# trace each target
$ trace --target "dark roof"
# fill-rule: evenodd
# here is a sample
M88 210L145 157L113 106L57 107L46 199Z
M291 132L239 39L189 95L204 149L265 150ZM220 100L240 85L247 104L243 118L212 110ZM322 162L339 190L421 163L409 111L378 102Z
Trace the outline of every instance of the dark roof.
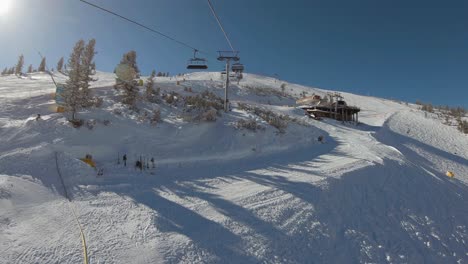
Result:
M322 105L308 106L304 106L300 107L304 110L309 111L334 112L335 110L335 105L333 104L326 104L328 105ZM342 105L338 105L338 107L336 107L340 110L343 109L357 113L358 112L360 112L360 108L353 106Z

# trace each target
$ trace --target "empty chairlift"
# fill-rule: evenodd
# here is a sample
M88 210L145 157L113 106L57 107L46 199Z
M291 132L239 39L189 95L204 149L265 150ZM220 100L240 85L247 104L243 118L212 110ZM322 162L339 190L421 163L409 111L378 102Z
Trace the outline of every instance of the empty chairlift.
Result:
M204 70L208 68L207 64L207 60L203 58L199 58L195 55L198 51L199 50L194 50L194 54L193 58L189 59L187 66L187 69L197 69Z
M237 72L242 73L244 70L244 65L240 63L234 63L231 68L233 72L239 73Z

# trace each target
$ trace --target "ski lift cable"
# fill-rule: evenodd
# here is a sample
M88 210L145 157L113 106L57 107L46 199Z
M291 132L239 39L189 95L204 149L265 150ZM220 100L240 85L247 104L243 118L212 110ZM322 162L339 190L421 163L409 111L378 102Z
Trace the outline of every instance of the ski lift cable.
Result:
M57 87L57 84L52 74L47 65L46 63L45 66L45 67L51 78L55 86ZM41 58L41 59L45 59L44 58L40 51L37 50L38 53Z
M227 34L222 25L218 16L215 11L213 6L210 0L207 0L207 1L212 13L216 20L226 39L233 52L235 51L231 42Z
M207 53L204 52L199 50L184 42L178 40L170 36L159 31L144 25L136 21L123 16L107 9L97 5L84 0L78 0L81 2L108 13L118 17L127 21L143 28L157 34L175 42L179 43L179 44L196 51L207 54Z

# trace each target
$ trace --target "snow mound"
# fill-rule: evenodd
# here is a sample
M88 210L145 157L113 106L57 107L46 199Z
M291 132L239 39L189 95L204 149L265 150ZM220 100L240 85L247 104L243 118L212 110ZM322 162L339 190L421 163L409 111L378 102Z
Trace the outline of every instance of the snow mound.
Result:
M448 171L455 172L456 178L468 184L468 138L464 135L460 133L453 127L442 124L440 120L435 119L428 117L421 111L408 110L398 112L391 116L385 123L380 131L376 134L376 138L384 144L391 145L403 153L406 159L427 171L433 175L444 175Z

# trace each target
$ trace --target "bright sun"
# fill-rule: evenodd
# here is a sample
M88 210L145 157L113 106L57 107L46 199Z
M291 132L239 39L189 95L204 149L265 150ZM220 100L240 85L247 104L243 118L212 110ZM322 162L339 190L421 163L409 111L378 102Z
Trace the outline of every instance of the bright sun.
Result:
M11 0L0 0L0 16L6 15L8 12L11 6Z

